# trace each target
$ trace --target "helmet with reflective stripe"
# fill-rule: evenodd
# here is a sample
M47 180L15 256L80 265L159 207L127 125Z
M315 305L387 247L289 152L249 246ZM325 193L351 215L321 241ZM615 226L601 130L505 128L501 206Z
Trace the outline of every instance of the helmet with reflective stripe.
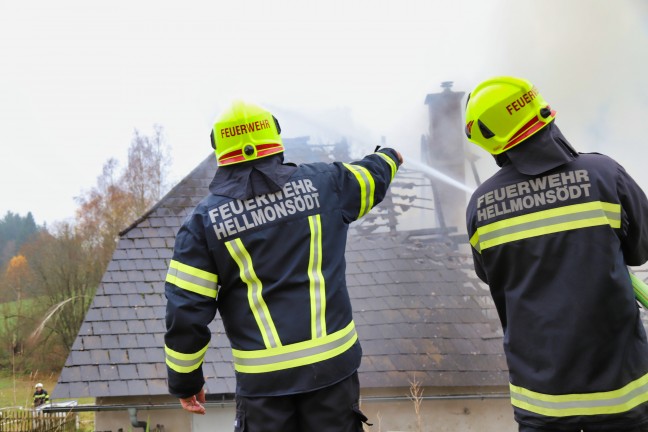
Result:
M465 118L465 132L469 140L483 148L493 155L497 155L510 149L522 142L540 130L554 119L555 113L539 93L537 88L527 80L513 77L495 77L480 83L470 94L466 105Z
M283 152L284 148L280 134L280 127L278 122L270 112L256 105L236 100L220 117L213 126L211 134L212 146L215 150L218 166L230 165L257 159Z

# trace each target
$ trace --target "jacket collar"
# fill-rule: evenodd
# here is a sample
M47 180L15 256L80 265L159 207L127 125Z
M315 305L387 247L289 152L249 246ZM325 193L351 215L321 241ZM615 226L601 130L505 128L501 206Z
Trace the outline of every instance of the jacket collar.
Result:
M298 167L292 163L283 163L283 154L278 154L253 161L229 166L222 166L217 169L214 177L208 188L212 194L243 200L264 194L279 192Z
M501 154L496 157L498 165L503 166L509 161L519 173L529 175L537 175L561 166L574 160L578 157L578 153L570 144L563 135L556 124L553 122L539 132L532 136L524 142Z

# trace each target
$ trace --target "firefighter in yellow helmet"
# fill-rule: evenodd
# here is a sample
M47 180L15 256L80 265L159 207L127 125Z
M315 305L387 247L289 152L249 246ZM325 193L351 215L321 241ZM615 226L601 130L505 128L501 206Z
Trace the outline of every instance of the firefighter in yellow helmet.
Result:
M362 356L345 281L345 248L348 225L366 214L383 199L403 159L396 150L384 148L355 162L313 163L298 166L283 162L284 149L279 123L268 110L256 105L240 101L232 104L213 126L211 138L218 164L208 195L184 222L177 235L165 287L167 302L165 349L170 393L179 398L184 410L205 414L202 364L211 334L208 325L218 311L231 345L237 383L235 431L258 432L357 432L367 419L359 409L359 385L357 371Z
M212 146L215 150L217 161L219 166L231 165L257 159L276 154L282 153L284 149L280 134L281 130L277 119L268 111L258 106L240 101L235 101L228 110L223 113L212 130L211 135Z
M627 266L643 265L648 259L648 199L638 185L618 163L600 153L577 153L556 126L554 110L528 80L512 77L496 77L482 82L469 94L465 115L465 129L468 139L492 154L501 169L474 191L467 209L467 226L477 275L489 286L504 332L504 348L509 369L511 400L520 431L648 431L648 346Z

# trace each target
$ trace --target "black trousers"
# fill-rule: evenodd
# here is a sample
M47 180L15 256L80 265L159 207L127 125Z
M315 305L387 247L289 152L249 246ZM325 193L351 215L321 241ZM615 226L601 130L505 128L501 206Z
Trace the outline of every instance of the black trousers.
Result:
M566 432L564 431L560 431L553 429L544 429L534 428L529 426L519 425L519 432ZM638 427L630 429L609 429L609 432L648 432L648 425L643 425ZM588 432L588 430L575 429L567 432Z
M326 388L311 392L287 396L267 397L236 397L236 409L235 432L359 432L363 430L362 423L368 421L359 408L359 382L357 373L354 374L342 381Z

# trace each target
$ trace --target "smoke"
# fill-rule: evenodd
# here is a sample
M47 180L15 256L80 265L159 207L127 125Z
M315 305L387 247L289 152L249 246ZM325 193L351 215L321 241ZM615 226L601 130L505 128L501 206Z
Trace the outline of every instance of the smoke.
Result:
M497 8L503 12L491 22L496 44L475 47L491 51L491 63L481 70L487 73L472 84L494 75L518 75L531 80L557 112L556 122L570 142L581 152L599 152L609 155L622 164L644 189L648 188L648 172L643 165L648 152L642 126L648 116L648 10L646 0L624 0L613 2L602 0L546 0L542 2L511 0L500 0Z

